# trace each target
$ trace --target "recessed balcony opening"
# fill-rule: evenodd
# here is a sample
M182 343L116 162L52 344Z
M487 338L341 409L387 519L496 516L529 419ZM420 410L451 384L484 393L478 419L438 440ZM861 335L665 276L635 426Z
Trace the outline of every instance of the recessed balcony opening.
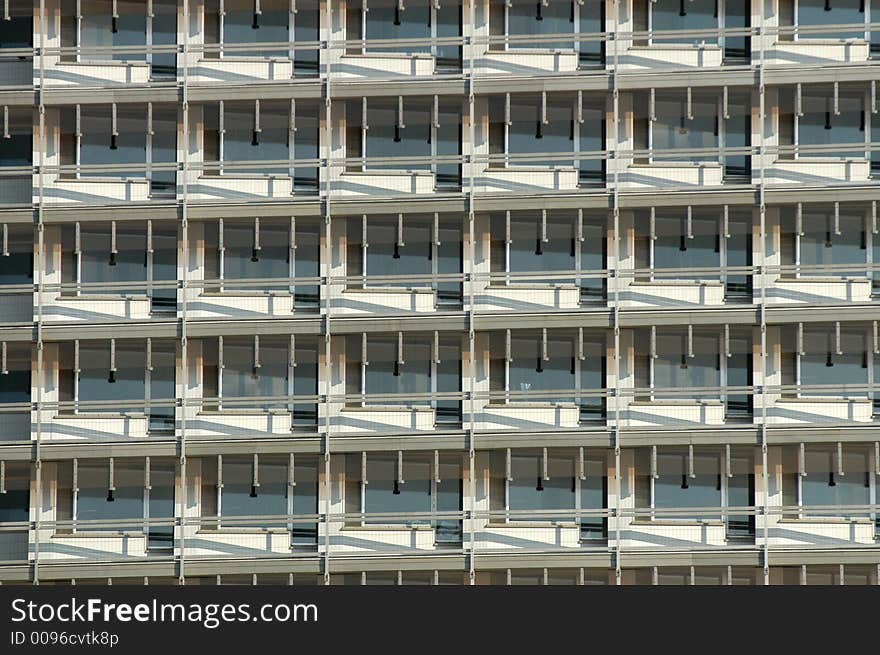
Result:
M463 508L463 470L461 456L456 453L439 453L435 455L425 452L371 453L351 453L345 456L345 513L350 517L346 522L347 527L371 528L430 529L433 533L433 547L459 547L462 539L462 520L453 518L434 519L430 513L460 513Z
M571 52L577 56L577 66L584 68L603 66L605 61L605 11L604 2L587 3L569 2L532 2L525 0L510 2L491 0L490 5L489 27L490 31L489 52ZM567 34L573 37L569 40L559 40ZM588 33L589 37L581 36Z
M435 425L455 426L462 423L462 402L457 396L461 391L462 369L462 343L459 335L398 333L397 335L373 334L346 337L345 346L346 357L345 374L346 406L350 408L386 408L394 412L408 407L418 412L429 408L433 411ZM453 396L452 398L434 398L435 394Z
M301 336L292 340L288 337L267 335L259 338L244 336L231 336L201 340L204 410L221 414L245 414L260 415L283 412L289 415L291 430L315 431L318 419L317 393L318 379L317 340L313 337Z
M406 214L402 217L370 216L346 219L346 288L351 289L375 290L378 294L383 289L433 290L434 304L437 308L453 309L461 307L463 300L463 284L460 279L463 269L463 225L460 217L417 215Z
M460 44L426 44L432 39L453 39L462 37L462 3L458 0L436 3L415 3L405 0L372 0L368 3L357 0L348 0L346 14L346 40L350 42L345 54L368 57L372 55L416 55L431 56L434 60L434 72L439 74L460 72L463 51Z
M142 429L147 433L173 433L175 422L175 385L177 361L176 345L173 339L150 339L149 344L143 339L114 339L110 340L84 340L57 344L57 370L60 406L58 417L93 416L111 422L126 419L133 425L143 423Z
M726 213L723 208L682 208L675 209L660 208L635 211L635 284L650 284L656 288L688 282L695 285L702 283L723 285L723 297L719 301L752 302L752 276L749 270L752 264L752 222L751 211L727 207ZM712 304L704 298L703 303Z
M55 481L55 518L59 523L55 533L56 539L72 536L104 538L103 548L109 548L108 556L122 554L124 541L132 553L137 551L136 541L140 541L143 554L152 550L164 551L172 547L173 533L175 486L175 463L173 459L160 457L143 458L83 459L63 461L53 465ZM87 546L87 542L70 541L68 555L75 554L78 547ZM146 525L147 520L155 524Z
M633 523L658 526L689 524L695 522L704 522L708 525L718 522L723 531L721 538L728 540L753 540L755 533L755 515L743 509L755 506L755 474L753 454L751 448L731 448L729 456L724 448L707 446L693 448L663 447L634 449L633 454L635 466L635 497L638 514ZM694 508L694 513L682 513L681 508ZM736 508L743 513L731 513L727 508Z
M245 535L274 530L287 532L289 536L287 547L313 549L317 541L317 523L305 517L318 513L318 462L316 457L308 455L294 456L260 454L256 456L248 455L226 455L221 458L202 457L199 463L200 477L201 531L211 531L201 535L204 540L223 539L223 535ZM223 542L218 540L217 547L223 549Z
M577 449L555 448L549 449L520 448L507 451L499 450L489 452L489 500L493 515L487 529L492 530L493 526L510 530L536 528L553 524L563 531L570 529L574 532L572 539L575 544L602 544L608 538L608 520L602 511L607 508L608 477L604 451L586 451L582 453ZM590 511L595 515L564 514L565 510Z
M148 299L151 314L174 313L177 308L177 224L165 221L127 221L123 222L79 223L64 225L61 229L61 277L62 285L60 298L105 300L110 297L119 298Z

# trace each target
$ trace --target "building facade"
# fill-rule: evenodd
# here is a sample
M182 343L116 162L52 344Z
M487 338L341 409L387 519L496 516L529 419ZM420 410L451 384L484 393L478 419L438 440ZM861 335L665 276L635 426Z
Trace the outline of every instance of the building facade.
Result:
M880 276L878 67L873 0L5 0L0 28L0 226L0 583L9 584L876 584L880 575Z

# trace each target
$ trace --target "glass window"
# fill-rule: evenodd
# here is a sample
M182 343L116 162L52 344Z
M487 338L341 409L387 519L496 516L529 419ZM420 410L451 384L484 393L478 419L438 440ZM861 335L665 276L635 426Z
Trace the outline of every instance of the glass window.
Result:
M176 464L173 460L153 457L150 463L149 516L151 520L166 520L173 519L175 511L174 501L176 474ZM150 547L170 548L173 541L173 525L169 524L157 525L151 525L148 530Z
M114 3L110 0L82 0L81 46L85 48L104 48L113 47L115 51L87 52L81 55L82 61L143 61L147 58L145 52L125 51L125 47L142 47L146 45L146 32L147 18L144 3L133 0L118 0L115 4L118 17L114 20L113 15Z
M540 94L517 94L511 96L511 123L508 128L507 153L513 155L524 155L550 153L570 153L574 151L574 125L573 104L570 99L560 99L550 94L546 100L546 118L542 113L542 103ZM538 167L570 167L574 165L572 160L557 159L552 161L532 160L518 160L509 162L513 166Z
M24 167L31 166L33 161L33 152L32 135L33 131L31 109L21 110L10 106L9 111L8 137L0 138L0 167ZM5 21L0 20L0 28L9 24ZM0 48L6 45L1 40Z
M259 342L259 353L255 351L255 340L251 337L226 337L223 342L222 395L225 407L232 409L267 409L279 405L280 401L269 401L258 404L239 400L257 397L283 397L288 395L288 355L289 341L283 337L262 337ZM258 354L259 366L256 366Z
M605 2L585 2L578 6L580 22L579 30L580 34L596 34L605 32ZM605 42L599 39L594 40L581 40L578 43L580 65L589 65L602 64L605 59Z
M10 20L0 20L0 49L28 49L33 47L33 4L27 0L10 0L9 5Z
M110 473L109 460L78 460L78 487L76 517L78 521L114 521L133 519L132 524L124 523L113 525L85 525L78 527L80 531L98 530L143 532L142 522L144 517L144 460L114 459L114 491L110 490Z
M398 0L370 0L366 20L367 50L375 52L428 53L432 49L427 45L422 45L417 42L395 47L395 42L405 39L427 40L431 38L431 28L432 12L430 3L422 3L404 2L405 9L400 12ZM370 43L384 39L385 43Z
M78 398L80 402L101 401L131 401L129 408L106 406L79 408L81 412L109 413L142 412L145 395L145 345L143 340L116 340L115 362L116 370L111 372L110 345L108 341L80 341L80 363L81 371L78 380Z
M368 130L366 134L366 156L371 159L384 158L428 158L431 154L431 110L427 100L410 98L404 98L404 115L402 121L398 116L398 100L378 99L371 98L368 103ZM424 161L405 161L400 163L395 162L367 163L368 168L382 170L395 170L399 169L414 170L430 170L430 164ZM369 12L373 14L372 4Z
M254 486L253 456L224 456L223 461L223 486L221 490L221 517L252 517L258 520L245 523L233 523L232 526L249 527L282 527L286 521L261 520L261 517L279 517L288 515L287 495L288 491L287 458L261 455L258 459L258 486Z
M0 403L28 403L31 399L31 347L29 343L22 344L11 342L6 344L7 349L6 364L6 370L0 376Z
M721 241L719 231L719 220L717 215L700 215L699 211L692 214L690 233L688 235L687 216L683 210L673 214L657 211L655 222L655 238L653 242L653 266L660 280L675 279L719 279L720 273L713 274L708 272L721 266ZM659 269L705 269L698 275L692 276L677 274L673 277L663 274ZM648 222L643 220L638 223L638 230L647 232Z
M233 163L289 161L289 104L266 102L260 103L259 125L261 132L255 132L256 109L254 102L224 102L224 112L223 161ZM237 167L233 165L224 167L224 171L235 174L248 175L287 175L289 168L274 168L266 166Z
M295 339L295 358L296 366L292 367L293 377L293 393L297 396L318 396L318 339L300 336ZM318 421L318 407L316 399L311 401L306 400L292 404L292 420L295 428L302 428L315 429Z
M117 136L112 135L111 107L106 105L95 106L82 104L81 115L80 164L91 166L117 166L127 164L132 166L123 170L106 171L94 170L81 172L82 177L146 177L146 138L147 114L145 105L119 104L117 108Z
M319 72L319 52L317 46L319 41L320 3L316 0L304 0L296 3L297 13L294 20L294 39L298 46L307 43L315 43L315 48L297 48L294 52L294 72L296 77L317 77Z
M682 90L674 92L656 92L655 97L655 110L656 120L650 122L654 161L717 161L717 154L703 154L677 155L673 151L682 150L693 150L709 148L717 148L719 144L718 103L717 96L692 92L690 116L688 110L686 93Z
M675 43L696 44L700 42L711 43L717 43L717 36L708 32L720 26L718 14L718 0L653 0L648 3L651 13L651 27L654 32L653 42L657 44L671 44ZM673 31L702 32L698 36L656 35L657 31Z
M9 225L8 230L8 255L0 255L0 285L33 285L33 276L34 262L33 258L34 244L33 228L29 226Z
M802 94L802 116L797 117L798 130L797 135L799 146L821 146L840 145L840 148L815 150L811 152L799 152L798 157L818 157L865 158L864 148L866 131L865 96L862 90L839 89L837 113L835 113L833 90L830 86L816 85L805 85Z
M259 293L270 290L285 290L289 288L287 284L277 285L255 281L276 278L288 278L290 274L289 221L275 221L271 220L260 220L259 231L259 249L256 248L256 233L254 221L224 221L223 231L224 243L224 289ZM237 285L233 280L250 281Z
M223 44L255 47L256 45L285 43L289 42L289 3L285 0L260 0L260 15L255 14L253 0L225 0L225 16L223 22ZM249 48L234 48L223 52L225 57L288 57L288 49L253 50Z
M864 25L866 17L864 0L796 0L798 26L847 25ZM813 32L799 33L797 39L843 39L864 38L865 29L854 29L852 30L838 30L827 32Z
M408 399L409 394L423 394L431 391L431 353L432 343L430 337L404 334L404 344L403 363L398 362L398 338L371 334L368 340L368 358L369 364L366 368L366 395L399 394L397 398L368 400L368 404L385 405L401 405L406 406L425 405L430 402L426 399Z
M175 381L176 377L176 343L170 339L166 340L153 339L151 345L152 364L153 368L150 372L150 398L152 403L158 403L149 407L149 426L151 431L173 431L175 424L174 420L176 399Z
M546 4L540 2L530 2L523 0L516 0L507 7L507 33L512 36L530 36L571 34L575 31L574 24L574 8L572 2L550 2ZM575 44L571 41L560 41L540 40L538 41L511 43L510 48L538 49L543 50L565 49L572 50Z
M319 159L320 121L318 107L301 101L296 104L296 131L293 136L294 150L294 160L315 160ZM294 188L295 192L318 193L319 171L317 165L311 166L298 164L293 171L294 181ZM297 16L301 15L301 9ZM305 253L297 253L301 256Z
M801 478L801 503L804 507L815 506L854 506L870 504L870 472L868 454L854 448L844 447L843 476L839 475L836 449L818 446L807 446L805 453L806 476ZM841 510L844 515L852 515L857 517L858 513ZM868 514L862 514L863 519Z
M513 452L511 458L511 473L514 481L508 483L508 505L510 510L555 510L574 509L576 486L574 474L574 461L572 457L548 455L547 462L547 480L544 474L543 457L541 453L531 453ZM510 517L512 522L524 520L553 521L567 520L571 522L571 517L542 516L537 513L521 517Z
M409 513L427 513L431 511L431 468L427 459L404 453L404 465L403 476L398 470L398 460L396 455L375 455L370 452L367 462L367 476L368 484L364 485L365 495L364 509L367 514L367 522L386 524L430 524L428 517L408 517L399 515ZM370 517L376 513L392 513L398 516L382 517ZM402 476L404 483L399 482Z
M693 475L691 477L687 451L679 452L668 452L664 449L657 454L657 470L658 476L653 482L653 507L658 510L684 508L721 508L722 502L720 459L718 455L695 453L693 459ZM697 519L720 518L720 513L716 511L709 513L698 513L694 515L657 513L657 518L674 519Z
M16 522L28 522L29 516L30 480L31 476L30 465L25 463L7 462L5 472L5 493L0 495L0 524Z
M573 337L548 330L546 360L544 354L542 333L538 331L524 330L511 331L511 350L513 361L508 364L508 389L512 391L529 392L554 391L574 389L576 360ZM492 351L500 355L502 364L505 351L505 336L502 332L493 334ZM533 397L522 397L516 400L536 402L572 402L572 397L537 396Z
M804 354L800 355L800 384L807 388L803 390L802 395L829 396L847 396L861 394L846 391L847 386L867 385L868 379L866 336L864 330L841 329L840 355L837 351L836 334L834 328L811 328L804 326ZM809 391L810 384L825 387L823 391Z
M82 289L81 294L116 295L146 295L147 289L144 283L147 279L146 227L143 223L131 225L124 223L117 223L116 234L116 253L112 252L113 248L110 225L106 223L98 224L81 224L81 233L80 282L87 284L100 285ZM101 283L116 283L129 281L142 283L131 288L107 287Z
M318 511L318 461L315 457L297 455L295 459L295 478L296 485L292 488L291 513L295 515L316 515ZM314 546L318 537L318 526L316 521L298 521L291 524L292 540L293 545L305 545Z
M370 218L368 222L368 235L367 262L368 285L384 287L428 287L432 284L425 276L431 276L433 248L431 233L432 225L427 221L405 220L403 236L398 234L398 222L396 218L392 219ZM394 280L369 280L373 277L394 276ZM358 221L350 221L352 227L359 228ZM423 276L423 279L413 279L414 276Z
M557 218L549 216L546 222L546 234L542 234L542 224L540 214L525 216L513 214L511 218L510 227L509 261L508 271L515 273L532 273L562 271L572 271L575 267L577 242L575 233L576 223L569 217ZM574 276L568 278L539 280L511 278L511 283L540 284L574 284ZM492 233L500 238L504 238L505 226L505 216L493 217Z
M653 368L653 382L656 389L655 397L683 398L682 393L673 393L683 389L720 387L720 365L719 338L717 333L694 330L692 353L689 348L687 331L675 328L671 329L658 328L656 339L656 358L650 357ZM694 392L700 396L717 396L719 391L711 393L703 392ZM667 390L665 395L662 390Z

